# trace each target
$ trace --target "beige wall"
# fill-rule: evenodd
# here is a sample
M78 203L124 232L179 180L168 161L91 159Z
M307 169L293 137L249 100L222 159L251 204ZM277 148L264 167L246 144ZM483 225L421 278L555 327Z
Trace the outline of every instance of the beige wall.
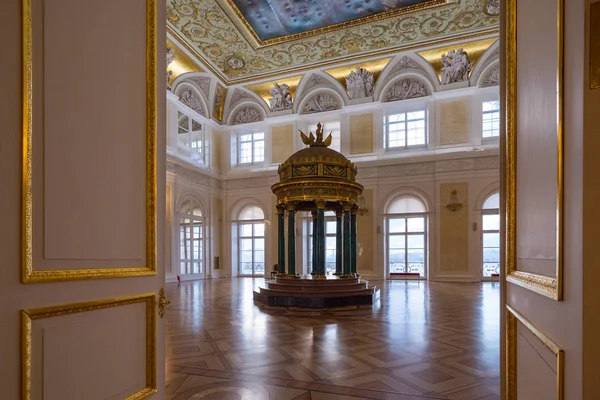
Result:
M223 169L222 168L222 159L221 155L222 151L222 137L223 133L218 131L213 131L211 135L211 142L212 146L211 151L211 168L219 170Z
M464 143L468 142L469 138L469 100L463 99L464 100L451 101L439 103L439 125L440 145L446 145Z
M280 163L286 160L293 152L293 146L294 142L293 137L294 129L294 125L281 125L279 126L273 126L271 133L272 159L272 163Z
M440 244L439 248L440 260L439 270L444 272L449 271L463 271L467 272L469 268L469 226L468 183L464 182L457 183L444 183L440 185L440 201L438 210L440 217ZM456 190L458 198L462 205L460 210L453 212L447 209L446 205L450 199L452 190Z
M369 153L373 152L373 113L364 113L366 114L350 115L349 119L350 137L350 153L353 154Z
M357 270L364 271L374 271L375 269L373 255L374 251L373 244L374 222L373 202L374 194L372 189L365 189L363 195L367 207L369 211L364 215L357 214L357 234L358 238L357 249Z

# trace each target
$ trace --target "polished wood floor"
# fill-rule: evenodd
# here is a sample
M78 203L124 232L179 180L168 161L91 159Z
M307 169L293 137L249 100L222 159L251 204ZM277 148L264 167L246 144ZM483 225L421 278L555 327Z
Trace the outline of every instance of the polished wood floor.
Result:
M377 306L323 311L259 307L252 302L252 291L265 280L256 278L235 278L231 279L213 279L167 285L167 294L172 303L167 310L167 400L202 399L276 400L299 399L327 400L386 399L499 399L499 285L495 283L464 284L409 281L370 282L381 288L381 298Z

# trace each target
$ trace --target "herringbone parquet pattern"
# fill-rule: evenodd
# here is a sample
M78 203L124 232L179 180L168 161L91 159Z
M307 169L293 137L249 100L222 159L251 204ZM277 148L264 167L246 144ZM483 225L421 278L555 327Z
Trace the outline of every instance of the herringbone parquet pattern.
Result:
M494 283L469 284L451 283L432 283L409 281L371 282L382 289L380 303L372 307L321 311L259 307L252 302L252 291L264 280L249 278L207 280L167 285L167 294L172 302L167 311L167 399L271 399L276 400L299 399L327 400L366 399L499 399L499 285Z

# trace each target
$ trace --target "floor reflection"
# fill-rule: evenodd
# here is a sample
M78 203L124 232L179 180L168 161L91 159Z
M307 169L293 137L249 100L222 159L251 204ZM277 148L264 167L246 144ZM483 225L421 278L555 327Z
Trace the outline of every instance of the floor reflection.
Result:
M235 278L231 279L213 279L167 285L167 294L171 301L167 314L167 398L180 400L205 398L216 399L410 399L436 398L459 399L499 399L499 284L490 282L473 284L390 281L370 282L381 288L381 299L374 307L348 308L321 311L259 307L252 301L252 291L265 282L259 278Z

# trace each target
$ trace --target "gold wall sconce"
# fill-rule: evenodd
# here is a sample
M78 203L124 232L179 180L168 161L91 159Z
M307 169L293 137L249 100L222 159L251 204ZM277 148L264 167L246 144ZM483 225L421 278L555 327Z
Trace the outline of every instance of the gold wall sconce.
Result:
M357 211L361 216L365 215L369 211L365 200L363 194L359 195L357 204L358 208Z
M455 212L459 210L463 207L462 203L459 202L456 190L452 190L450 198L450 199L445 207L452 212Z

